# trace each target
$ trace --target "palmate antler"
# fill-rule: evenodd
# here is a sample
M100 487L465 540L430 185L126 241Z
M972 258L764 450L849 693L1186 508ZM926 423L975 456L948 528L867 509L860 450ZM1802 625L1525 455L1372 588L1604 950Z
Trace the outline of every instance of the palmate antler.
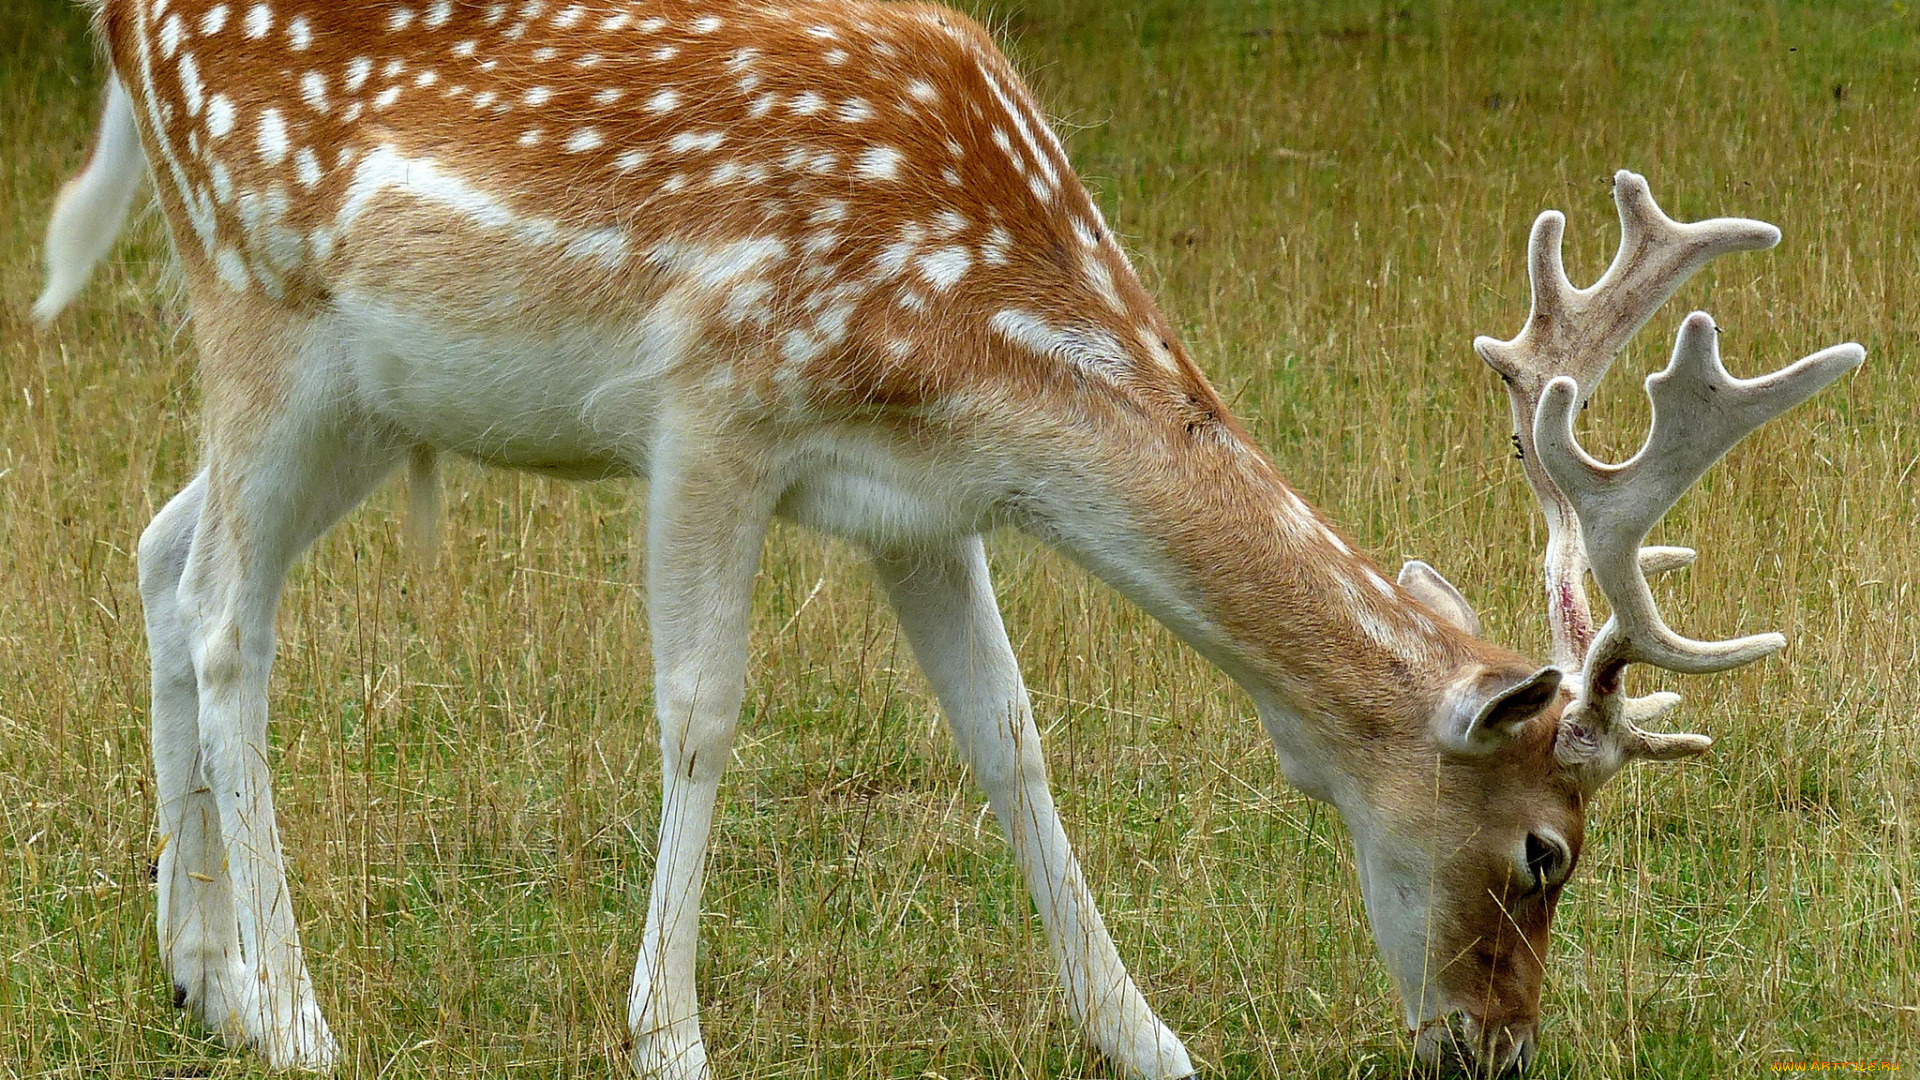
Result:
M1652 733L1638 726L1674 708L1680 698L1668 692L1630 700L1621 690L1621 671L1636 661L1683 673L1711 673L1751 662L1784 647L1785 637L1772 633L1718 642L1695 641L1670 630L1658 611L1645 577L1691 564L1692 549L1642 546L1648 533L1677 499L1738 441L1767 420L1797 405L1861 362L1865 351L1851 343L1831 347L1761 379L1735 380L1721 365L1714 322L1702 311L1685 318L1669 366L1645 381L1653 407L1652 431L1642 449L1623 465L1604 465L1585 453L1572 432L1573 418L1626 342L1676 289L1709 260L1727 252L1771 248L1780 238L1772 225L1742 218L1676 223L1655 205L1643 177L1623 170L1614 177L1623 241L1607 272L1589 289L1574 289L1561 264L1564 217L1553 210L1539 215L1528 248L1533 307L1522 333L1508 341L1479 337L1473 347L1507 384L1526 476L1545 512L1549 532L1545 568L1555 664L1567 672L1576 696L1564 715L1555 752L1595 787L1635 758L1670 759L1701 753L1712 743L1705 735ZM1589 570L1613 612L1596 636L1584 586Z

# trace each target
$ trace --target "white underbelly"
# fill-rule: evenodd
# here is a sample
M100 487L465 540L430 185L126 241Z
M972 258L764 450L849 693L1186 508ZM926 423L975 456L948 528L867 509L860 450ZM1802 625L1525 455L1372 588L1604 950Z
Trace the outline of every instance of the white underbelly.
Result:
M697 383L721 393L726 378L688 379L689 349L663 346L647 334L565 328L517 337L343 297L320 337L341 356L340 379L359 408L409 440L497 465L579 477L647 474L650 448L670 402L670 386ZM992 528L1002 498L949 459L935 459L910 439L891 438L885 419L835 420L789 415L760 430L768 438L766 474L780 485L778 512L784 517L871 548L913 547Z
M937 460L886 437L885 431L842 427L810 433L798 452L802 466L795 470L778 508L782 517L868 547L895 550L927 545L991 529L997 524L1003 493L950 460Z
M650 354L645 341L609 330L565 328L527 335L504 334L495 329L446 323L372 303L342 297L335 306L332 342L344 348L344 378L358 406L414 441L497 465L584 476L642 473L664 399L663 375L677 357Z

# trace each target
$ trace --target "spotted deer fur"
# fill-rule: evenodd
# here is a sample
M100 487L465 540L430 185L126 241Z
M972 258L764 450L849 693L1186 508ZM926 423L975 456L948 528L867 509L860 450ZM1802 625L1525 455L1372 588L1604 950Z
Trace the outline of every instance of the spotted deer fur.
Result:
M1581 847L1588 783L1556 759L1562 674L1479 639L1471 607L1424 563L1392 580L1292 491L1231 417L1139 282L1024 83L978 25L941 7L856 2L103 0L99 19L114 71L102 142L55 212L42 319L58 313L104 249L144 158L182 266L201 360L205 464L142 536L139 564L152 650L161 953L184 1005L276 1066L330 1067L339 1051L316 1005L290 908L266 762L266 691L278 594L291 561L405 459L423 487L439 452L564 476L648 476L648 588L664 790L659 851L629 1004L635 1066L646 1076L707 1077L692 975L702 873L715 795L743 695L751 585L765 528L777 514L865 547L1030 887L1075 1019L1127 1076L1182 1076L1193 1064L1122 966L1055 814L1027 695L995 605L980 534L1005 523L1043 537L1139 602L1247 689L1293 783L1338 807L1352 831L1369 914L1423 1056L1503 1069L1531 1053L1550 914Z

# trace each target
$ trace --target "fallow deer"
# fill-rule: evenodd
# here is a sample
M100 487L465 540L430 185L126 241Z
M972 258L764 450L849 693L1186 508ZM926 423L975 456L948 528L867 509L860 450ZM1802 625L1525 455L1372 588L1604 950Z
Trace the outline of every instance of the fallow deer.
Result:
M648 476L647 584L664 789L657 861L629 1003L634 1065L649 1077L707 1077L693 977L699 898L714 801L744 691L751 584L766 528L777 514L863 545L1030 887L1075 1019L1128 1076L1190 1074L1188 1051L1135 987L1110 940L1055 812L1026 691L997 610L980 536L1000 524L1034 532L1139 603L1246 689L1292 783L1337 807L1350 830L1366 908L1421 1059L1496 1073L1524 1065L1533 1051L1550 917L1581 852L1588 800L1627 761L1699 754L1709 739L1642 730L1674 697L1623 697L1624 665L1718 671L1780 648L1777 634L1711 644L1678 637L1656 612L1643 575L1684 565L1690 552L1641 546L1654 521L1736 440L1861 362L1861 348L1841 344L1752 382L1725 374L1707 315L1684 320L1669 369L1648 381L1656 412L1646 447L1622 467L1598 465L1575 442L1570 419L1629 335L1706 259L1777 242L1773 227L1741 219L1675 224L1632 173L1615 177L1623 245L1597 285L1576 291L1559 266L1560 216L1543 214L1532 235L1533 313L1516 339L1475 343L1508 384L1527 476L1549 514L1550 666L1477 639L1477 619L1455 589L1420 562L1391 580L1294 493L1233 419L1141 285L1022 80L979 25L938 7L839 0L391 0L103 0L98 19L114 70L100 143L54 215L43 320L57 314L110 243L145 162L177 251L200 355L204 466L141 536L138 564L151 648L161 954L183 1005L275 1066L330 1067L338 1050L315 1001L291 912L267 766L266 690L283 575L305 548L403 461L426 493L437 452L562 476ZM1589 569L1614 612L1596 634L1583 589Z

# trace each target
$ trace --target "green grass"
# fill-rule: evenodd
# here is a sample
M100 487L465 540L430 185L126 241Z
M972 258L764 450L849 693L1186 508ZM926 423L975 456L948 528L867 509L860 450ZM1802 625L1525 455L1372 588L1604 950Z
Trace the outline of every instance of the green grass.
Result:
M1605 180L1617 166L1642 170L1675 217L1744 213L1782 226L1783 246L1710 268L1641 335L1585 423L1589 445L1624 457L1645 431L1636 377L1659 364L1688 305L1715 312L1733 369L1746 374L1850 337L1868 346L1868 366L1737 452L1676 510L1657 539L1702 546L1700 565L1663 588L1673 621L1702 636L1782 627L1794 642L1782 659L1686 684L1682 722L1719 740L1703 762L1630 770L1596 808L1581 876L1561 910L1548 977L1544 1072L1570 1078L1743 1075L1777 1060L1888 1060L1920 1068L1920 621L1914 311L1920 310L1920 16L1902 4L1354 3L1051 0L985 10L1066 130L1073 156L1190 345L1284 472L1387 562L1428 557L1476 598L1492 638L1542 653L1538 519L1507 451L1504 396L1467 347L1474 333L1511 334L1525 314L1524 237L1535 212L1566 209L1575 279L1596 275L1615 242ZM290 583L274 695L279 801L309 958L354 1076L615 1076L657 809L647 638L635 581L635 491L455 469L442 564L425 574L401 555L391 491L335 529ZM100 78L80 12L56 0L8 0L0 14L0 536L0 1076L253 1075L258 1062L211 1044L170 1008L151 933L152 804L144 734L145 660L131 551L143 523L194 469L192 339L151 213L52 333L25 323L50 198L84 153ZM748 709L720 812L699 975L709 1042L726 1077L1107 1077L1067 1024L1028 899L857 556L786 527L771 538L760 588ZM1212 1076L1395 1076L1409 1067L1336 818L1285 787L1244 697L1157 626L1043 548L1007 535L993 543L1003 605L1034 691L1064 814L1125 958Z

